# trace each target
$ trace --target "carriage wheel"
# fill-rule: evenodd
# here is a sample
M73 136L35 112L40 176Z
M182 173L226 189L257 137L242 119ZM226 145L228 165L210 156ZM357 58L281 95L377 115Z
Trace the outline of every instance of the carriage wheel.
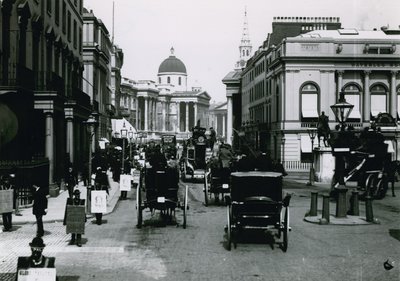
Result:
M288 247L288 241L289 223L289 207L286 207L285 212L284 222L283 229L283 246L282 248L284 252L286 252Z
M375 187L374 191L373 195L372 193L374 199L383 199L385 196L388 189L388 183L386 178L384 177L380 179L379 179Z
M232 240L232 232L231 219L232 221L231 212L231 205L228 205L227 212L227 222L228 220L227 229L227 250L229 251L231 250Z
M184 203L183 214L183 228L186 229L187 221L187 217L188 201L188 187L186 184L185 191Z
M373 196L375 187L373 187L377 184L377 180L375 174L371 174L367 177L365 186L366 188L364 195L365 196Z
M136 199L137 217L137 228L141 228L142 226L142 219L143 221L142 212L141 200L142 202L141 195L141 189L140 185L138 185L136 195Z
M208 178L207 174L205 174L204 181L204 190L205 202L205 206L208 206L208 202L209 204L208 200L209 198L208 199L209 193L208 195L209 191L208 189L209 187Z

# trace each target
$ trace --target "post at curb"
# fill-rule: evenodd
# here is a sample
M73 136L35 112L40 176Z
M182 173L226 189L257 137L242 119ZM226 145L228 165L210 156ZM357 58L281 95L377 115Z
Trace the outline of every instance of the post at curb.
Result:
M311 194L311 203L310 207L309 216L317 216L317 210L318 196L318 192L314 191L312 191Z
M330 209L329 205L330 203L330 198L329 194L323 194L323 203L322 214L322 218L320 222L320 224L329 224L330 222Z
M350 206L349 215L358 216L359 216L359 192L355 190L351 192L353 193L352 194L350 198Z
M365 198L366 214L366 221L369 222L374 222L373 210L372 205L372 197L370 196L366 196Z
M336 217L339 218L345 218L347 215L347 201L346 194L348 189L344 187L335 188L337 189L338 194L336 206Z

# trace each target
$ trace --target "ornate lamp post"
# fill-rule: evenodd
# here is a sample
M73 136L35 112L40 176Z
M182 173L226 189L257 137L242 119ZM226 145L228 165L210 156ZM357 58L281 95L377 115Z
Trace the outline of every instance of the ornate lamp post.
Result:
M307 184L308 186L312 186L314 183L314 173L315 175L314 166L314 151L313 153L314 145L314 140L317 134L317 130L315 127L311 127L307 129L307 132L310 138L311 142L311 152L312 156L310 169L309 176L309 181Z
M337 139L333 148L333 153L336 158L335 167L335 180L339 183L339 187L331 191L332 195L337 195L336 217L346 217L347 213L347 203L346 198L347 188L345 188L344 173L345 168L344 155L349 152L349 148L344 147L345 124L346 121L354 106L346 102L343 91L342 93L341 91L339 101L335 104L330 107L339 121L340 126Z
M123 145L122 150L122 173L124 172L124 168L125 154L125 138L127 138L127 135L128 131L125 126L125 121L123 124L123 128L120 130L121 134L122 141Z
M86 204L87 209L87 213L90 213L90 194L91 184L92 164L92 148L93 138L95 134L95 129L98 123L97 121L92 114L90 114L88 120L84 123L86 123L89 136L89 145L88 149L89 153L88 158L88 180L87 191L86 195L87 195L86 201L87 205Z
M132 159L132 141L134 134L133 130L132 132L132 127L131 127L128 133L129 141L129 158Z

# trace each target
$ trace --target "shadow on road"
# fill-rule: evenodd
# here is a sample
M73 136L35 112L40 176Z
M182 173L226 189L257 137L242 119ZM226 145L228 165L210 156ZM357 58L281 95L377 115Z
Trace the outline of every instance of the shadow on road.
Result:
M390 236L399 241L400 241L400 229L389 229L389 232Z

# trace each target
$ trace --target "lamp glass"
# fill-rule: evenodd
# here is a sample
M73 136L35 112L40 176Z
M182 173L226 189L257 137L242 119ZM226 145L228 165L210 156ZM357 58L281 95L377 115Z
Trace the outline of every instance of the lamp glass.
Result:
M344 93L342 92L341 91L339 101L335 104L331 106L331 108L339 122L342 123L346 122L346 121L352 110L354 106L353 104L347 103L344 97Z
M126 129L122 129L120 130L121 132L121 136L122 138L126 138L127 136L128 130Z

